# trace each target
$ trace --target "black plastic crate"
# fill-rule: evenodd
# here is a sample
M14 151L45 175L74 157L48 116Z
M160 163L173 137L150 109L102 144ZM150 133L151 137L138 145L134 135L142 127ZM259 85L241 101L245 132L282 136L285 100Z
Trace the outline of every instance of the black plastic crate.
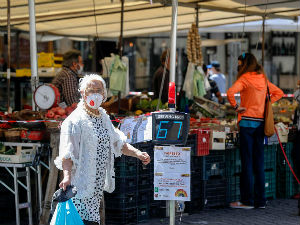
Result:
M226 173L225 166L225 151L221 150L220 151L214 150L210 150L210 154L206 156L204 156L205 161L205 165L204 180L208 180L213 177L225 177L225 171Z
M137 164L137 159L134 157L132 157L123 155L120 157L115 158L115 166L120 166L135 165Z
M201 176L203 176L202 172L206 170L205 169L205 163L203 163L203 162L205 158L202 157L204 156L192 156L191 159L191 169L192 173L202 174ZM202 177L201 179L203 179Z
M202 181L205 186L204 191L205 189L205 206L210 208L215 207L223 207L227 205L227 199L226 195L227 187L227 180L222 178L220 179L210 179L206 181Z
M137 219L138 223L143 222L147 222L149 219L149 208L150 208L149 204L145 204L145 205L138 206L137 209Z
M153 195L150 194L153 193L149 190L140 190L138 191L137 204L139 205L150 204L150 200L151 196L153 199Z
M204 192L202 182L203 184L202 180L202 176L199 175L201 174L196 173L192 173L191 176L191 200L200 198L201 196L203 199Z
M225 151L217 151L211 150L209 155L205 156L193 156L191 159L191 170L194 175L197 173L201 180L206 180L216 176L219 177L225 177Z
M147 164L149 165L145 165L140 161L138 162L137 167L137 171L139 176L142 175L150 175L152 173L153 175L154 169L154 160L155 159L151 158L151 163Z
M134 208L129 208L121 210L122 209L107 209L105 210L106 218L106 224L108 225L112 224L113 225L118 224L122 225L126 225L137 224L137 212L136 207Z
M151 181L150 174L148 175L140 175L138 178L138 190L142 190L149 189L151 186Z
M163 207L162 205L159 201L155 201L155 203L152 203L150 206L149 210L149 214L150 218L165 218L167 217L166 213L167 209L166 211L166 206L164 205Z
M115 172L116 176L121 177L125 177L137 175L137 165L135 164L130 164L123 166L124 165L120 166L116 165L115 168Z
M136 207L137 201L137 192L134 192L130 193L121 193L113 194L105 193L105 198L106 208L107 208L116 209L114 208L123 209L132 207Z
M115 177L115 189L114 193L128 193L137 192L138 188L137 177L135 176L131 177Z
M185 143L185 147L191 147L191 156L196 156L197 154L197 135L195 134L189 134L187 140L186 145Z

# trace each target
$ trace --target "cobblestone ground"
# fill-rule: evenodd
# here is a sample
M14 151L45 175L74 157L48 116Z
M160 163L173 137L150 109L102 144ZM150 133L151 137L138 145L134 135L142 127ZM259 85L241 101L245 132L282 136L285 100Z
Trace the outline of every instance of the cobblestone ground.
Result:
M190 224L199 225L300 225L300 216L298 216L297 200L289 199L284 199L280 200L273 200L269 201L266 209L254 209L250 210L240 209L231 209L229 208L204 210L196 214L190 215L183 215L181 224L178 219L180 218L176 218L176 225L186 225ZM168 219L152 219L148 223L144 223L140 225L164 225L169 223Z

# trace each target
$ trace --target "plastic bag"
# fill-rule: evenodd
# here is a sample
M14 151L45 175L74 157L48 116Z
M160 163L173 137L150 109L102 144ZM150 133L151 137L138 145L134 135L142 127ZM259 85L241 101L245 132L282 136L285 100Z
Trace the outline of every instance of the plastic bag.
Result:
M59 202L56 207L54 214L50 223L50 225L84 225L84 224L71 199L68 200L64 202Z
M72 198L77 194L76 186L75 188L73 185L68 185L70 186L67 186L66 190L60 189L56 191L53 195L52 200L50 218L49 217L50 222L50 225L84 225L84 224L78 212L71 199ZM53 214L54 207L54 203L58 202L55 209L54 213Z
M193 96L194 85L194 81L193 77L194 77L195 66L194 64L189 62L187 70L183 87L183 91L185 91L185 97L192 100L194 95Z
M193 96L196 97L203 97L206 93L205 87L204 84L204 75L203 71L201 67L199 67L194 71L193 82L194 82L193 89Z

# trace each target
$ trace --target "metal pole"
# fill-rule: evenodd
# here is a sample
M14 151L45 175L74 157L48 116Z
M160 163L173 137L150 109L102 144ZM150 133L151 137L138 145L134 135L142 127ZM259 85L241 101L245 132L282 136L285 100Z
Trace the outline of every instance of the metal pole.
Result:
M178 1L176 0L172 0L172 15L171 34L171 42L170 61L170 82L175 82L176 62L176 47L177 29L177 19Z
M37 53L36 34L35 14L35 1L33 0L28 0L29 6L30 32L30 48L31 68L31 78L32 94L32 96L35 90L35 89L39 82L38 81L38 76L37 72L38 68L37 63ZM32 109L35 110L36 110L35 104L33 98L32 99Z
M11 113L10 104L10 77L11 59L10 49L11 47L11 37L10 20L10 0L7 0L7 33L8 45L7 49L8 53L7 66L7 109L8 113Z
M121 16L120 29L119 44L119 53L121 59L123 52L123 33L124 17L124 1L126 0L121 0Z
M14 189L15 201L16 217L16 225L20 225L20 220L19 205L19 200L18 185L17 170L17 168L15 167L13 168L14 174L13 172L14 178Z
M31 188L30 184L31 186L30 173L30 167L26 167L26 177L27 193L27 197L28 209L29 225L33 225L32 216L32 211L31 194Z
M42 214L42 188L41 173L41 167L40 163L37 167L38 184L38 191L39 207L39 218Z
M265 50L264 52L265 48L265 15L263 18L263 22L262 27L263 25L262 30L262 65L264 68L264 58Z
M171 82L175 82L176 62L176 48L177 28L177 19L178 1L176 0L172 0L172 15L171 34L171 41L170 60L170 77L169 81ZM175 202L176 201L172 200L170 202L170 219L169 224L171 225L175 225ZM176 106L172 109L175 110ZM176 105L176 100L175 103Z

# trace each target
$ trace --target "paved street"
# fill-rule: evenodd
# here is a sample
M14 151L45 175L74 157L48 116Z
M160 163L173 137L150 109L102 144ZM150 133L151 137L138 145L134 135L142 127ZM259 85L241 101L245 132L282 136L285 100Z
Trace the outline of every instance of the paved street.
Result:
M191 215L183 215L181 224L179 221L179 217L175 220L177 221L176 225L243 225L300 225L300 216L297 215L298 210L297 205L297 200L289 199L282 199L280 200L275 200L269 201L268 205L266 209L255 209L251 210L233 209L228 208L218 209L212 209L201 211L200 213ZM146 223L142 223L139 225L168 225L170 221L166 218L164 219L153 219ZM3 223L0 218L0 225L15 225L15 222ZM26 220L21 223L22 225L29 224Z
M297 215L298 210L297 205L297 200L287 199L281 200L275 200L269 201L266 209L255 209L251 210L235 209L226 208L222 209L212 209L201 211L200 213L182 217L182 222L180 223L178 217L176 225L194 224L195 225L300 225L300 216ZM168 224L168 219L154 219L149 222L140 225L163 225Z

